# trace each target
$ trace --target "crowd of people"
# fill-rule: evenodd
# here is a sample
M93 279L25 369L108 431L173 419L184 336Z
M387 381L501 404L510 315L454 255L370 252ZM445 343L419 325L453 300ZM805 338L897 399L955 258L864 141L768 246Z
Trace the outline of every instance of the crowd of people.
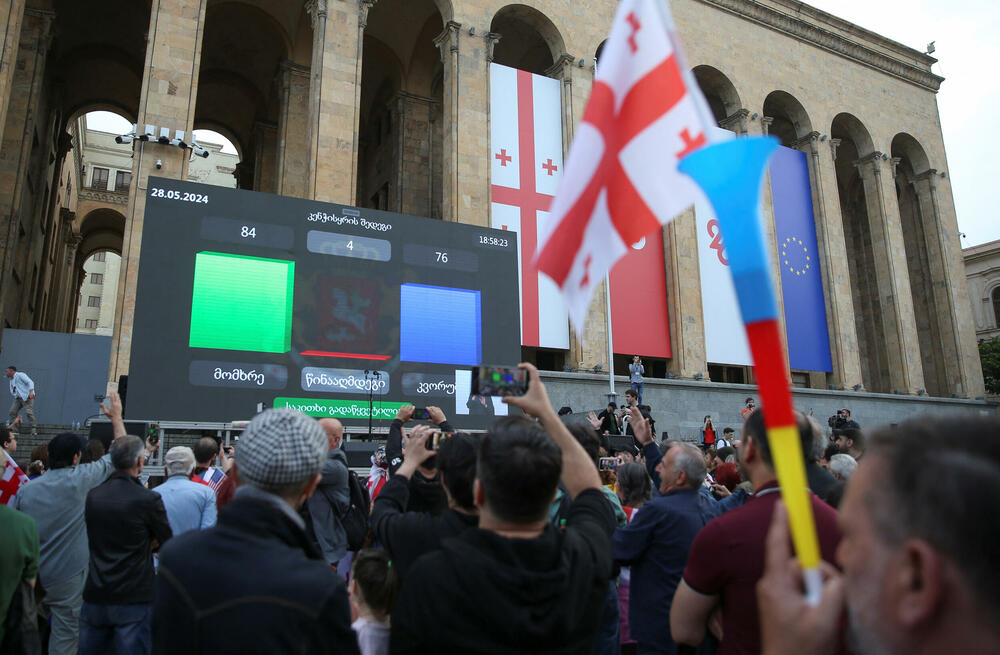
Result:
M763 413L748 398L739 432L705 417L698 441L657 440L648 408L640 403L642 388L630 389L624 410L611 405L582 425L559 417L535 368L527 364L528 392L503 399L524 414L499 418L483 436L455 431L440 408L428 407L429 420L415 423L411 404L400 407L384 447L373 454L367 485L347 466L341 423L282 409L265 410L248 424L234 454L209 437L165 452L165 481L149 489L145 463L159 444L126 434L119 398L112 393L104 407L115 434L107 454L90 453L79 435L62 433L48 443L42 469L32 480L5 460L12 505L0 504L0 651L66 653L521 653L881 653L1000 652L1000 603L993 557L1000 524L1000 422L995 418L926 419L866 432L843 409L827 431L808 414L796 414L822 561L823 587L818 603L809 603L794 554ZM3 432L4 460L17 443Z

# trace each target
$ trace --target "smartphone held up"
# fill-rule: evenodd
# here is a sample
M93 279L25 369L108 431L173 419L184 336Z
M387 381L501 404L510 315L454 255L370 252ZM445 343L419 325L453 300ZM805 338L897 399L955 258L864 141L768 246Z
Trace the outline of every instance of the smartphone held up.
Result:
M518 367L502 366L481 366L472 368L471 383L471 393L475 396L522 396L527 392L529 380L527 371Z

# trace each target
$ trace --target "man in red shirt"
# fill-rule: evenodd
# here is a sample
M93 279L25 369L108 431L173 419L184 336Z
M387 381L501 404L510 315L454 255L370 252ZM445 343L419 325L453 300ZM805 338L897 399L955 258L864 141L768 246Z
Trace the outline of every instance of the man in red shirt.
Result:
M671 631L675 642L697 646L703 641L710 616L721 606L721 638L717 655L748 655L762 652L755 585L763 574L765 562L765 539L775 504L780 497L762 412L756 411L748 415L743 430L744 438L740 448L741 462L756 492L744 505L713 520L699 533L692 545L687 564L671 610ZM835 510L810 493L823 560L833 563L840 536ZM796 419L803 451L812 445L812 431L806 417L797 411Z

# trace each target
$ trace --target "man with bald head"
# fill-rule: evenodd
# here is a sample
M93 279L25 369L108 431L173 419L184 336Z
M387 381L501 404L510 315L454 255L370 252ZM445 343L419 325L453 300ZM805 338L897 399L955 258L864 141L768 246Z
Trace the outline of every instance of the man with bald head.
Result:
M348 466L345 452L340 448L343 435L343 426L339 420L325 417L318 422L326 434L329 450L321 472L321 479L314 494L309 499L306 505L316 543L330 566L336 568L339 561L345 557L348 551L348 539L340 519L350 507L350 494L348 478Z

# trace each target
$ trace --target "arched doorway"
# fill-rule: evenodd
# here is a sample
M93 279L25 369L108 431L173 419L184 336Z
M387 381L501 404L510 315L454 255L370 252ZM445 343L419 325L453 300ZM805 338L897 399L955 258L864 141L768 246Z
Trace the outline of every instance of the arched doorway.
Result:
M926 182L930 167L924 150L912 136L901 132L895 136L891 145L895 176L895 185L900 215L905 252L925 386L927 393L936 396L948 396L949 390L947 367L943 346L947 339L953 339L950 317L951 311L946 294L942 291L945 285L943 268L945 264L942 258L933 216L926 216L917 193L916 185Z
M78 225L79 239L76 254L72 288L73 292L72 300L75 305L73 331L110 336L113 334L125 223L124 215L116 209L104 206L98 206L86 213ZM81 204L84 209L90 205L92 200Z
M835 167L840 201L857 334L859 355L863 385L869 392L891 392L888 350L874 254L872 226L864 184L857 166L860 159L873 153L874 146L869 133L860 120L850 114L842 113L836 116L831 125L831 137L839 142L836 151Z
M728 77L716 68L706 65L698 65L692 71L716 121L720 126L742 109L742 103L735 87ZM728 130L735 126L727 126Z
M74 332L104 336L113 336L118 282L120 273L121 257L116 251L101 250L89 256L83 263L83 273L77 296L77 312Z
M361 206L436 218L442 217L442 163L443 125L441 114L443 99L443 67L440 53L434 42L444 28L442 7L432 0L383 0L370 9L364 33L359 124L358 169L356 203Z
M563 38L556 27L549 18L536 9L524 5L512 4L502 8L495 14L489 31L502 36L494 48L493 62L541 75L547 75L561 54L566 51ZM599 57L601 51L599 47L596 55Z
M218 149L199 142L210 154L203 163L191 157L187 178L205 183L231 186L226 176L233 175L239 188L304 196L305 170L296 173L299 184L282 188L279 167L282 118L294 125L294 133L303 136L307 132L308 94L308 67L312 36L309 19L301 2L275 0L237 1L209 3L206 13L194 122L195 129L210 130L223 136L232 147ZM294 94L283 93L286 82L282 72L293 68L298 71L299 87ZM298 155L304 164L305 137L301 136L286 145L290 150L299 150ZM232 162L233 149L238 159ZM291 61L297 57L305 61Z
M188 181L230 188L238 188L240 168L240 163L243 159L243 155L235 143L223 133L210 129L195 129L193 133L197 143L210 154L207 158L197 157L192 152L189 156L188 173L187 177Z
M766 98L763 105L763 114L772 120L768 129L769 134L778 138L784 147L793 147L797 141L812 131L811 123L807 113L801 103L793 96L787 92L778 90L770 93Z

